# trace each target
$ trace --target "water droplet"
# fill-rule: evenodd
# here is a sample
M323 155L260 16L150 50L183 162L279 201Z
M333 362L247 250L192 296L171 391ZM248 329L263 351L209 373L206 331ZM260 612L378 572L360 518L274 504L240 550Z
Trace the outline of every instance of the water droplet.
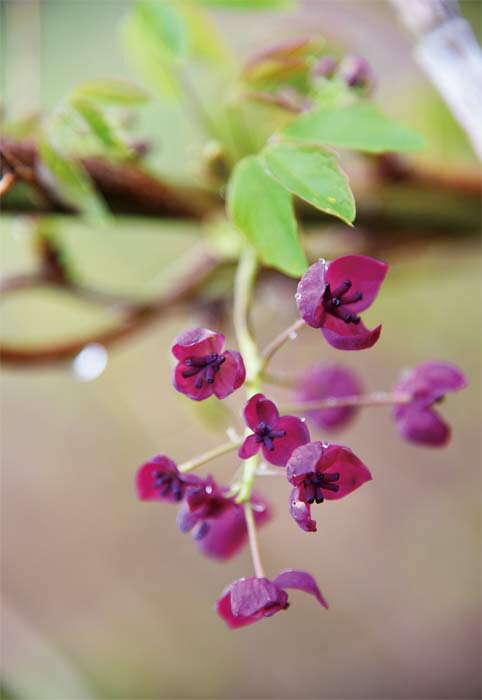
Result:
M302 295L298 292L295 295L295 300L300 300Z
M207 494L211 494L213 490L214 489L210 486L207 486L206 489L205 488Z
M289 337L291 340L295 340L297 337L297 333L295 331L291 331L293 332L290 332Z
M72 363L72 371L76 379L84 382L91 381L99 377L105 369L108 359L108 353L103 345L96 343L89 343L82 349L74 359Z

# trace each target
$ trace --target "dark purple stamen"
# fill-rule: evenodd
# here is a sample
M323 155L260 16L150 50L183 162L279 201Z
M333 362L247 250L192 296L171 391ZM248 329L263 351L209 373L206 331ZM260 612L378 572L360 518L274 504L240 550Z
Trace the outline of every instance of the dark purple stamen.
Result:
M268 450L273 451L274 449L274 445L273 441L277 438L283 437L287 434L285 430L274 430L267 424L261 421L255 431L256 438L256 442L262 443L266 446Z
M306 502L310 504L315 503L321 503L324 501L323 490L337 492L340 486L331 482L339 481L340 475L338 472L332 473L326 473L314 472L305 477L303 483L305 498Z
M175 501L179 501L182 500L183 494L183 485L175 474L168 473L164 472L154 471L152 475L153 477L155 488L160 489L161 495L166 496L172 491L173 496Z
M202 357L193 357L185 359L184 364L191 369L182 371L182 377L187 378L193 376L198 375L195 384L196 388L201 388L204 380L209 384L214 383L215 374L219 371L220 367L225 361L225 356L215 353L211 353Z
M325 311L333 316L342 320L346 323L351 323L358 324L360 321L360 317L346 309L348 305L360 301L363 297L361 291L346 295L352 285L351 280L346 280L332 291L329 284L326 285L322 296L322 304Z

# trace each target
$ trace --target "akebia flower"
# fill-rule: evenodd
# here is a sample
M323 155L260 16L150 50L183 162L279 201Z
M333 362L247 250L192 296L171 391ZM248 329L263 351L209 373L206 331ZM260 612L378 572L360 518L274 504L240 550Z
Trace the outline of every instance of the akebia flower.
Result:
M310 267L300 281L295 297L301 317L309 325L315 328L320 328L327 342L337 349L348 350L358 350L371 347L378 340L381 330L381 324L371 331L365 327L358 314L372 304L386 275L388 266L380 261L363 255L346 255L328 263L321 259Z
M186 496L180 507L177 520L178 525L182 532L191 532L193 539L197 542L198 548L203 554L218 559L227 559L237 553L247 540L247 528L243 506L227 495L228 489L217 485L212 477L208 477L204 482L187 491ZM252 495L251 500L255 524L259 527L266 523L271 515L270 510L266 502L256 495Z
M239 449L238 454L242 459L246 459L257 453L261 447L265 459L270 463L277 466L285 466L294 449L310 441L309 430L301 419L292 415L280 416L275 404L260 393L250 398L244 409L244 416L246 423L253 433L246 438Z
M359 395L362 391L361 384L356 374L348 368L337 365L317 365L307 370L298 380L295 392L298 400L303 403L331 398L340 398ZM312 410L306 412L307 417L313 421L318 427L324 430L335 430L345 425L352 420L358 409L354 406L340 406L335 407Z
M157 455L138 469L136 476L136 488L138 496L141 500L155 501L180 502L184 496L187 488L190 486L196 486L201 483L201 479L197 476L193 474L186 474L179 471L175 462L165 455Z
M325 499L330 500L339 499L351 493L372 478L368 469L349 448L341 446L315 441L297 448L293 453L286 466L286 474L289 482L294 486L290 499L290 513L301 529L310 532L316 532L316 522L311 519L311 504L316 503L322 503Z
M223 591L217 605L217 611L230 628L238 628L255 622L265 617L270 617L276 613L289 607L288 598L285 588L299 589L314 596L323 607L328 608L328 605L321 593L314 579L309 573L295 570L288 570L281 573L272 581L266 578L254 577L240 579L234 582Z
M393 413L397 426L402 436L411 442L433 446L444 446L450 438L450 427L434 409L434 405L442 400L447 392L453 392L463 388L468 384L464 375L455 365L444 362L426 362L420 364L404 373L395 388L396 393L406 394L412 399L405 403L401 403L394 406Z
M173 384L177 390L194 400L203 400L214 394L218 399L223 399L242 385L245 379L245 367L240 353L229 350L224 350L224 335L204 328L194 328L183 333L177 337L172 348L172 353L179 361L175 369Z

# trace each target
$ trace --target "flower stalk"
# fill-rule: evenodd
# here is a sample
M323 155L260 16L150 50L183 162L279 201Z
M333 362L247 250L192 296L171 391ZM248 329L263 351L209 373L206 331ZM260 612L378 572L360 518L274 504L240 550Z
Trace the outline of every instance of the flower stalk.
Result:
M248 534L249 543L256 577L264 579L265 575L261 560L257 535L251 502L244 502L244 509Z
M200 455L195 457L190 460L185 462L178 467L178 471L185 473L192 471L214 459L228 453L238 449L241 443L240 441L236 442L231 442L231 441L205 452Z
M282 404L279 408L285 412L303 413L307 411L352 406L354 407L392 405L407 403L411 402L411 395L406 393L375 392L371 394L350 396L342 397L333 397L321 400Z

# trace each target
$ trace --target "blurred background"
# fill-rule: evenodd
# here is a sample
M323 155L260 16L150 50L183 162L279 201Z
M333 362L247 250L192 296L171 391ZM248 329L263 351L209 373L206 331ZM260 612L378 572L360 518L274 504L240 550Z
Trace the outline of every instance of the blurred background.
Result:
M370 468L375 480L351 498L319 507L317 536L302 534L287 514L288 485L284 479L266 479L258 485L277 515L259 534L268 575L289 567L310 570L330 603L330 611L321 610L306 596L293 592L289 612L233 633L213 612L223 586L253 570L248 551L225 563L207 561L176 527L174 507L136 501L132 482L137 466L154 454L164 452L180 462L223 441L226 426L239 423L211 400L197 406L172 390L170 344L179 331L198 324L222 329L235 344L229 313L233 267L229 260L178 303L153 314L115 342L97 343L121 319L119 298L128 297L140 305L169 292L205 237L222 228L214 212L191 212L196 197L207 208L205 136L193 121L193 104L169 99L146 82L126 56L120 28L133 4L126 0L1 0L4 137L23 142L37 114L50 114L79 82L97 77L128 79L147 88L153 98L134 115L122 115L134 143L148 145L141 167L171 189L165 211L122 211L101 226L54 201L39 207L26 186L19 184L6 196L1 221L2 279L33 275L38 266L39 240L49 240L78 284L93 287L118 300L107 304L48 285L22 288L5 295L0 308L2 346L6 349L1 383L2 493L2 697L56 700L186 698L480 698L480 690L480 218L480 169L464 135L411 56L412 42L388 1L304 0L285 12L216 10L209 14L238 61L269 43L319 32L335 50L362 54L378 76L375 100L384 111L425 134L429 146L402 163L420 174L407 179L359 156L343 155L360 211L354 230L302 211L305 247L312 259L353 251L379 255L392 265L385 287L367 316L367 326L383 321L382 340L367 353L336 353L312 330L280 352L273 365L281 371L301 369L312 363L335 360L357 370L367 391L390 390L402 368L430 359L453 361L468 375L469 387L439 408L454 430L446 450L418 448L401 440L387 408L366 409L336 440L351 447ZM295 319L295 281L265 270L257 286L254 326L261 345ZM236 465L228 456L211 465L216 478L228 482ZM477 33L480 29L480 3L468 1L459 5ZM211 108L220 97L202 75L195 84ZM75 348L57 357L45 357L46 348ZM235 415L243 401L236 395L226 401ZM276 389L271 396L288 399L286 390ZM181 203L175 212L167 205L178 198ZM78 354L90 338L90 353Z

